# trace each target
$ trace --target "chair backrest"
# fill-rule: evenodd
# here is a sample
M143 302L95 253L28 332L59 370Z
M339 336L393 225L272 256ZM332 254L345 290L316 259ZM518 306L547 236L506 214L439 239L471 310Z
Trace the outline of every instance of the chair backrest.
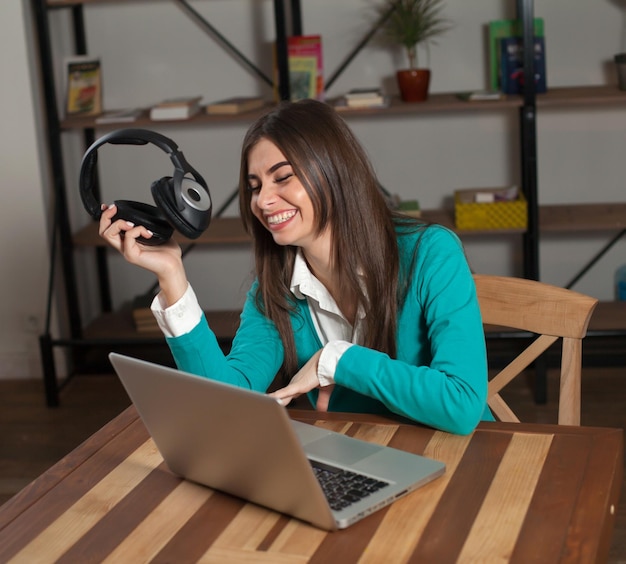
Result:
M586 334L590 319L598 300L577 292L536 281L518 278L476 274L474 277L483 323L522 331L537 335L530 345L500 372L489 380L488 404L498 420L519 422L518 418L500 396L501 390L561 337L562 341L558 424L580 425L582 354L582 340Z

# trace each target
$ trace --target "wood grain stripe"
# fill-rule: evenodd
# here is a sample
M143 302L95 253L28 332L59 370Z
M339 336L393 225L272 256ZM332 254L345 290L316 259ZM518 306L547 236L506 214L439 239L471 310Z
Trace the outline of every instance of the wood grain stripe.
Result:
M357 439L380 445L387 445L392 439L398 430L398 426L390 425L377 425L361 423L355 426L356 428L353 437Z
M64 513L21 550L10 562L50 562L58 558L122 499L163 460L152 440L148 440L99 482Z
M238 498L215 491L196 513L187 521L154 558L153 562L173 563L178 562L197 562L224 530L242 508L246 502Z
M357 562L359 558L366 548L370 540L373 536L380 525L388 509L389 508L383 508L351 526L347 529L340 530L326 535L309 561L313 564L344 563Z
M223 550L237 549L255 551L259 545L271 530L279 519L280 515L253 504L245 504L236 516L223 531L204 555L200 558L198 562L216 562L216 555Z
M622 431L615 429L613 437L605 434L601 437L595 437L591 443L586 466L577 499L577 507L586 509L574 512L569 529L569 538L566 551L570 562L592 561L597 553L607 558L612 538L604 532L607 522L614 523L617 504L619 500L619 489L622 483L624 461L622 449L615 449L615 435L621 435ZM616 483L618 488L611 488L611 483ZM615 510L611 513L611 504Z
M289 554L280 554L272 552L260 552L248 549L226 548L212 548L212 550L203 557L202 563L207 564L304 564L308 562L307 558Z
M71 471L86 460L92 457L118 434L138 419L138 415L132 406L131 406L82 443L79 448L68 454L38 478L29 484L16 495L2 505L2 510L0 514L0 531L15 519L24 511L64 480ZM0 561L7 557L0 547ZM139 443L125 454L130 454Z
M404 425L399 427L387 445L394 448L420 455L429 456L425 454L426 449L436 433L434 429L420 433L418 437L410 426Z
M28 544L35 537L40 534L56 519L75 504L91 489L109 473L125 461L128 456L147 440L148 436L144 426L138 420L124 428L114 443L106 443L102 449L89 457L63 480L55 484L45 495L45 504L40 504L34 508L28 507L22 510L16 518L3 529L2 534L4 540L0 545L0 562L6 562Z
M84 535L76 542L57 560L56 564L68 564L94 562L100 562L110 554L139 523L178 485L180 479L173 476L162 462L127 495L116 504Z
M283 513L263 540L258 546L256 550L263 551L267 551L271 547L273 543L285 528L287 523L292 519Z
M456 562L497 469L500 461L509 444L511 436L507 434L489 433L478 430L471 437L470 442L449 481L411 556L412 560L419 562ZM455 535L442 534L444 531L454 531Z
M161 550L174 535L214 492L210 489L188 481L181 481L179 485L161 502L137 528L133 530L103 562L110 564L118 564L122 562L148 562Z
M405 498L397 501L390 507L359 562L363 563L398 562L407 561L419 540L428 522L466 450L471 438L458 436L453 437L436 431L424 450L424 455L446 462L446 473L441 477L412 493Z
M330 421L315 421L315 426L348 435L350 435L350 429L357 424L351 422L328 420Z
M554 436L547 435L518 434L513 436L473 525L467 540L459 556L459 560L465 562L478 562L488 553L493 562L509 562L525 516Z
M292 518L287 524L268 550L271 554L280 553L284 553L303 558L307 560L313 555L328 533L322 530Z
M590 445L582 449L584 443L590 443L593 439L589 437L578 437L571 435L558 435L554 437L547 461L544 466L531 503L519 535L517 544L511 558L512 562L523 563L532 561L547 562L560 562L564 556L565 545L569 532L570 520L578 500L570 493L578 491L587 465L587 456L580 453L588 453Z

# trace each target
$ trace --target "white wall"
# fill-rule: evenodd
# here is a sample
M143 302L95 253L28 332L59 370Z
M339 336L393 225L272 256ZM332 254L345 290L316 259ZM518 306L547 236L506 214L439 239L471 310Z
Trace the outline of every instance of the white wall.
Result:
M271 96L271 89L249 73L171 2L129 2L85 6L89 52L103 59L105 109L149 105L167 97L201 93L206 101L250 92ZM519 181L517 112L494 112L369 119L348 118L372 158L384 186L405 198L418 198L424 208L440 206L457 188L513 184ZM626 114L624 106L578 110L543 110L538 114L539 203L610 201L624 201L623 149L626 139ZM549 87L617 82L609 60L622 47L623 14L616 0L535 0L535 14L545 19ZM455 25L430 51L433 93L483 88L487 85L486 24L491 19L514 16L514 0L447 0L446 13ZM217 208L226 200L236 183L240 144L246 124L185 128L165 124L157 130L175 139L191 163L206 176ZM271 0L196 0L192 5L253 61L271 76L271 44L274 34ZM304 32L323 35L325 66L330 75L367 30L373 0L302 0ZM188 272L205 308L238 308L249 280L250 259L247 247L196 250L187 257ZM149 182L171 172L170 162L160 150L105 146L100 152L103 194L107 202L120 197L150 202ZM541 246L541 276L545 281L565 285L587 259L607 241L607 235L587 237L544 237ZM333 97L352 87L382 84L394 90L393 75L400 62L396 54L372 45L361 52L328 92ZM520 273L520 240L516 237L467 241L470 262L478 272ZM612 275L617 266L626 262L626 242L619 243L575 288L603 299L613 298ZM145 290L153 279L111 255L113 296L116 306ZM79 202L76 178L83 150L80 133L64 135L68 189L74 195L70 218L75 229L90 221ZM92 252L80 251L77 256L81 279L83 313L86 319L97 315ZM23 125L32 104L28 96L1 91L18 99L1 105L7 124L17 103L22 109L17 128L25 138L19 157L35 161L33 132ZM66 14L61 10L51 14L55 38L55 56L59 60L71 50ZM19 9L3 7L3 52L23 44L23 26L4 17L4 10L19 20ZM24 75L25 56L2 59L10 68L1 76ZM34 189L39 191L37 167L23 166ZM3 258L2 290L8 291ZM22 310L8 314L14 320L23 316ZM11 213L8 224L14 226L18 214ZM14 149L14 139L2 139ZM227 215L238 213L232 205Z
M30 71L32 67L26 31L28 2L2 2L0 10L0 75L2 79L0 90L0 168L2 175L0 214L0 343L0 378L21 378L38 376L40 372L37 338L42 329L45 315L48 255L47 229L44 210L42 175L37 148L39 132L35 117L33 91Z

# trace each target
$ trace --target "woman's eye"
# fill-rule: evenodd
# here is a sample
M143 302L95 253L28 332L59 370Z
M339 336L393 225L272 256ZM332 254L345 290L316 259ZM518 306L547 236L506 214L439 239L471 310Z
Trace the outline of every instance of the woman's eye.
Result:
M260 189L260 185L256 185L250 184L247 187L247 188L249 192L255 192L259 190Z
M276 182L279 183L284 182L293 176L293 173L289 173L285 175L280 177L278 177L276 178Z

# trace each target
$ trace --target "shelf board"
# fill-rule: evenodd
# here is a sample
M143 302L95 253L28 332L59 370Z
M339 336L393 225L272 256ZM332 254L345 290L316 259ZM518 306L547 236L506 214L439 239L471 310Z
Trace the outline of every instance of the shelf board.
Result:
M250 238L246 232L239 217L228 217L224 218L214 218L211 222L209 228L195 240L189 239L175 232L174 239L183 244L220 245L230 245L245 244L250 242ZM92 222L74 234L73 241L76 246L90 247L107 246L106 242L98 235L98 222Z
M126 307L116 312L106 313L100 316L85 328L84 339L96 341L133 341L166 342L155 321L150 326L151 330L138 331L135 326L131 309ZM588 336L601 335L608 333L624 337L626 329L626 302L599 302L591 318L588 330ZM208 322L218 339L224 341L230 341L235 335L239 322L239 311L205 311ZM510 333L513 337L526 335L517 331L496 326L485 325L486 334L495 333L501 336Z
M190 118L186 119L168 120L151 120L149 117L149 108L143 108L142 113L136 120L129 122L101 123L97 123L95 116L83 117L77 116L67 117L60 122L61 129L66 131L92 128L100 130L110 130L126 128L164 127L164 126L185 124L186 125L217 125L227 123L250 123L269 109L275 105L269 101L263 107L236 114L208 114L203 110Z
M131 308L127 306L117 311L102 314L86 327L84 331L84 338L88 340L103 341L114 339L119 341L140 339L161 342L165 343L165 339L154 319L153 330L146 330L138 331L135 326ZM205 314L210 326L219 340L230 340L234 335L239 324L239 311L224 310L226 311L206 311Z
M63 8L82 5L87 4L120 4L124 3L128 0L46 0L46 4L48 8ZM139 0L133 0L136 2L141 1ZM140 0L142 1L147 1L149 0Z
M436 93L430 95L427 101L416 103L404 103L397 97L392 97L389 107L383 108L341 109L341 115L348 119L363 117L380 117L400 115L410 115L451 112L493 111L521 107L523 100L521 96L508 96L502 100L470 101L462 100L454 93ZM64 131L91 128L106 130L139 127L162 127L170 125L217 125L227 123L250 123L275 105L269 101L264 107L234 115L209 115L202 111L189 119L179 120L154 121L149 119L149 108L144 108L143 115L133 122L125 122L98 124L94 117L71 117L61 120L61 127ZM598 107L626 104L626 91L621 91L615 86L562 87L552 88L547 92L536 96L537 108Z
M621 90L615 85L602 85L600 86L589 86L561 87L549 88L547 92L536 96L536 103L537 107L562 107L573 106L577 107L594 106L617 105L626 104L626 91Z
M561 232L565 233L578 232L603 232L626 229L626 203L621 202L613 203L596 203L545 205L539 206L539 231L545 233Z
M547 205L539 207L539 229L541 233L605 232L626 229L626 203L592 203L588 204ZM246 232L239 217L213 218L208 229L198 239L192 240L175 233L174 238L181 244L217 245L231 245L246 244L250 242L250 237ZM454 227L454 211L450 209L422 210L422 219L430 223L440 224L456 232L463 237L509 234L507 235L523 234L525 230L520 228L510 229L458 230ZM91 247L106 246L106 242L99 236L97 223L92 222L74 234L73 241L76 246Z

